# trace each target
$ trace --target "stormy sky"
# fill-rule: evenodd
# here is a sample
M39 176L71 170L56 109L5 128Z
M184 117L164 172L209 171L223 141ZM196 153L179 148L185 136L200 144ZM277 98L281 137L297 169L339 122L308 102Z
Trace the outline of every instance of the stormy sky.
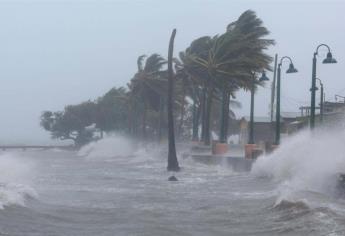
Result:
M342 71L345 67L345 38L344 21L345 1L326 0L322 1L300 0L284 1L274 0L176 0L172 1L154 0L116 0L110 1L90 0L48 0L34 1L0 0L0 143L50 143L49 134L39 127L39 116L43 110L62 110L65 105L78 103L90 99L96 99L114 86L125 86L136 70L136 60L139 55L157 53L166 56L168 40L172 29L177 27L177 34L175 42L175 54L185 49L193 39L206 35L214 35L223 33L227 24L237 19L241 13L248 9L254 10L271 32L270 38L276 39L277 44L268 51L272 56L277 53L281 56L291 56L299 74L282 74L282 111L297 111L300 106L309 104L310 96L312 55L317 45L324 42L330 45L334 56L339 62L334 65L323 65L321 62L326 53L325 49L320 50L317 72L319 78L323 80L327 100L334 101L334 94L345 95L345 77ZM256 96L255 116L268 116L270 99L270 82L259 90ZM242 103L242 109L235 110L238 117L249 114L249 93L239 92L236 99ZM287 62L283 67L283 72L288 67ZM268 77L274 77L269 72Z

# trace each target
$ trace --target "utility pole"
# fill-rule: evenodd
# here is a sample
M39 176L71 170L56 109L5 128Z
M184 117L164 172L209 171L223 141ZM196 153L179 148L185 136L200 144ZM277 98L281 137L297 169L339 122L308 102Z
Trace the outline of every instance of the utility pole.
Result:
M270 110L270 114L271 122L273 122L274 112L275 95L276 83L276 76L277 66L278 54L275 54L274 70L273 81L271 85L271 99Z

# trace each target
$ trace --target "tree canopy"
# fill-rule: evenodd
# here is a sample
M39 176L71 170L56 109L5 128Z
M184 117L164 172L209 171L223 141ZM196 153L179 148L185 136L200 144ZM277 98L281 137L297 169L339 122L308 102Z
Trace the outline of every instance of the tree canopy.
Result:
M173 97L174 120L180 124L176 127L180 138L188 138L193 135L193 140L203 140L206 144L210 144L210 133L216 123L221 125L220 132L222 139L226 139L228 119L235 119L235 114L230 109L231 104L240 103L229 99L234 99L237 91L242 89L254 91L256 87L262 85L255 77L264 70L271 70L270 64L272 60L271 56L267 54L267 49L274 44L274 40L265 38L269 35L268 29L264 27L262 20L252 11L248 9L237 20L228 24L222 33L212 36L203 36L193 40L185 50L179 53L179 57L172 60L174 71L172 72L176 87ZM162 135L167 130L166 111L167 104L168 82L167 60L156 52L148 56L142 55L136 59L137 70L129 81L126 88L122 87L110 89L106 94L94 100L66 106L63 111L44 111L41 116L41 126L51 133L52 138L65 140L69 139L74 141L76 145L81 145L95 139L102 137L103 132L125 132L134 137L150 138L160 140ZM201 125L202 135L198 134Z

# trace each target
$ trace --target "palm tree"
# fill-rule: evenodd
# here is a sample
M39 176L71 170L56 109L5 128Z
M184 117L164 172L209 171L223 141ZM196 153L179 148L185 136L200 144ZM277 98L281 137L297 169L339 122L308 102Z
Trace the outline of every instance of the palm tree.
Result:
M253 11L245 11L236 22L229 24L226 32L221 35L217 35L212 38L208 37L202 37L192 42L190 48L196 47L199 51L195 51L187 55L190 59L193 68L197 68L196 70L201 76L205 93L203 98L207 100L204 103L204 141L206 145L210 145L210 125L212 110L212 102L214 98L214 93L217 88L229 88L224 90L224 107L223 125L226 125L227 113L228 93L226 90L234 91L238 88L251 88L256 81L253 81L251 74L265 69L270 69L269 64L272 58L263 52L268 46L273 44L274 40L261 39L268 34L267 29L262 26L262 21L257 17Z
M212 103L214 96L214 92L216 88L217 80L226 77L237 78L233 80L239 84L244 84L244 80L236 79L240 77L245 78L238 71L234 69L238 66L240 58L235 58L238 60L229 60L229 53L231 57L235 56L230 54L231 50L231 44L234 40L234 37L228 32L220 36L215 36L213 39L204 37L197 40L203 40L207 39L206 50L207 48L207 57L204 53L205 51L199 54L191 54L190 56L194 64L198 66L201 73L202 80L202 84L204 89L203 99L203 119L204 123L203 127L204 135L204 141L206 145L210 145L210 125L212 109Z
M204 69L194 62L193 58L198 57L207 59L208 51L211 45L211 38L207 36L196 39L193 41L189 47L183 52L179 53L180 61L179 70L188 75L187 79L188 83L188 90L189 94L193 101L193 139L194 141L198 140L198 132L200 116L201 116L201 139L204 140L205 134L205 117L206 111L205 107L206 103L206 87L204 75L205 74Z
M242 14L236 22L231 22L227 27L227 32L231 32L235 34L239 34L242 42L246 42L247 46L243 48L243 53L247 58L246 62L247 66L246 70L250 71L251 77L252 82L241 87L246 90L250 90L253 95L258 85L263 85L256 78L254 75L265 70L271 70L270 65L273 58L264 52L268 47L274 44L274 40L263 38L269 34L269 32L263 25L263 21L256 16L255 12L248 10ZM222 123L221 131L222 130L220 137L220 142L226 142L227 138L227 123L228 116L226 115L228 111L228 106L225 104L223 107L223 119L226 121ZM231 84L230 88L237 90L239 87L236 88L236 84L232 83ZM227 98L225 97L226 101L222 103L227 103Z
M173 110L173 95L174 77L172 65L174 40L176 33L176 29L174 29L171 36L169 44L168 59L168 103L167 101L168 109L168 129L169 135L168 139L169 143L168 158L168 163L167 170L170 171L179 171L180 169L176 154L175 137L174 131Z
M230 99L231 97L235 98L235 92L239 90L239 87L235 84L231 84L224 82L223 81L222 96L221 100L222 102L221 113L220 117L221 121L220 122L219 141L222 143L226 143L227 141L228 127L230 112Z
M147 114L148 110L160 111L161 104L161 100L164 95L167 91L167 83L166 76L164 76L165 73L162 69L166 62L164 58L157 54L153 54L147 58L144 64L145 55L139 56L137 62L138 70L134 77L131 81L129 85L130 93L132 97L132 101L141 107L142 115L142 135L144 139L146 138L147 118Z
M180 113L179 134L181 136L183 129L183 124L185 116L186 107L188 106L188 101L187 103L186 98L192 99L193 103L193 139L195 142L198 138L198 108L200 108L198 93L199 87L197 80L194 77L193 70L187 67L188 63L184 60L186 59L185 52L179 52L179 59L175 58L174 59L176 74L176 94L179 102L178 104L180 107Z
M224 143L226 142L227 138L228 130L228 126L234 122L230 122L230 119L235 121L236 117L235 112L231 109L234 108L240 108L242 104L238 101L234 100L236 98L234 93L238 91L237 90L233 91L230 91L229 87L228 89L224 88L225 89L218 89L216 90L213 104L214 108L212 110L212 117L214 117L214 120L213 118L211 124L212 129L219 129L219 140L225 140ZM224 96L228 96L225 99Z

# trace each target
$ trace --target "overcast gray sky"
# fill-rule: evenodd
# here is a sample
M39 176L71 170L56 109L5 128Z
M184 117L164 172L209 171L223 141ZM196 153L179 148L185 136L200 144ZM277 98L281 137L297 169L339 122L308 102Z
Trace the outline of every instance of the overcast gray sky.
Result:
M139 55L144 54L159 53L166 57L168 40L172 29L177 28L175 53L185 49L191 41L201 36L223 33L227 24L237 19L242 12L248 9L254 10L271 32L270 37L276 40L277 44L269 50L271 54L287 55L291 57L300 73L290 75L282 74L282 111L298 111L299 106L308 104L310 99L311 69L312 56L316 46L320 43L329 44L338 63L334 65L324 65L320 63L326 52L321 50L318 66L318 77L324 81L327 100L334 100L334 94L345 95L345 77L341 70L345 68L345 31L344 27L345 17L345 2L328 0L321 1L301 0L284 1L274 0L176 0L172 1L154 0L120 0L106 1L58 0L34 1L0 0L0 143L40 143L49 141L49 135L39 127L39 116L43 110L61 110L66 105L96 98L114 86L124 86L136 71L136 60ZM270 83L265 88L261 88L256 96L256 105L255 116L268 116L270 96ZM236 111L237 116L247 115L249 111L249 94L241 92L237 96L244 108Z

